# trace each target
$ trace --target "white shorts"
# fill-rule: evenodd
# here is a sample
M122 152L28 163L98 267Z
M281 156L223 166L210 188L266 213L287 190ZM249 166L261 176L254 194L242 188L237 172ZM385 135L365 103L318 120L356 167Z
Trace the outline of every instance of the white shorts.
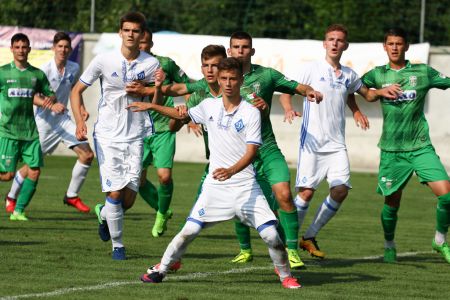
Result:
M119 191L125 187L127 187L134 191L138 192L140 175L142 167L143 141L141 140L126 142L116 142L94 139L95 149L100 171L100 179L103 192Z
M212 184L204 183L201 193L190 213L188 218L196 222L205 223L210 223L229 220L237 217L243 223L249 226L256 228L270 221L276 221L276 217L270 208L259 185L256 181L249 181L249 184L239 186L233 185Z
M73 121L69 118L68 118L59 124L54 128L43 126L38 125L39 135L40 142L43 154L50 154L56 149L58 145L61 141L70 149L80 144L87 144L89 141L80 141L76 138L75 134L76 130L76 126Z
M321 182L326 178L330 188L341 185L345 185L351 189L350 180L350 168L348 156L346 148L335 152L312 152L307 149L300 149L297 168L296 185L296 189L301 188L299 187L316 189Z

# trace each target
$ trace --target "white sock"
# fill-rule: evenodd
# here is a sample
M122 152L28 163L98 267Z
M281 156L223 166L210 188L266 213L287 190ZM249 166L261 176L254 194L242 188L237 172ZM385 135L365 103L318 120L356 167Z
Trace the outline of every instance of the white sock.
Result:
M257 228L260 236L268 246L270 256L276 269L277 269L279 273L280 279L282 281L287 277L291 277L291 274L288 260L288 256L281 239L279 236L275 226L271 225L263 229Z
M322 204L318 209L312 224L309 227L304 236L305 239L315 237L323 226L325 226L329 221L336 213L341 204L335 201L328 195L325 199Z
M394 240L390 241L385 240L385 241L384 245L385 249L392 248L396 248L396 245Z
M446 239L446 234L442 233L438 231L435 232L435 237L434 239L436 244L440 246L444 243L445 243Z
M107 197L106 200L105 205L102 210L102 214L103 212L108 225L112 243L113 248L118 247L123 247L122 237L123 227L123 213L122 202L121 200L117 200Z
M180 260L182 256L185 252L188 246L198 235L202 229L200 225L194 222L188 220L185 224L183 228L172 240L167 247L161 260L159 272L165 275L169 269L172 264Z
M66 194L69 198L77 196L86 177L90 167L90 165L88 165L82 164L78 159L73 167L71 180Z
M20 173L21 172L17 171L14 178L13 177L13 182L9 194L8 192L8 197L13 199L17 199L17 195L18 195L23 183L24 179Z
M297 208L298 220L299 228L299 232L303 223L309 207L309 202L305 201L298 195L297 195L294 200L294 202Z

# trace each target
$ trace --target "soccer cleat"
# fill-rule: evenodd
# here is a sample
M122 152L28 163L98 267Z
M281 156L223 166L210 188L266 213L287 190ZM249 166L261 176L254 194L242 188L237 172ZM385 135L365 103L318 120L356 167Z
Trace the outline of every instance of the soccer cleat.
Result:
M396 248L385 248L384 252L384 256L383 261L386 263L396 263L397 261Z
M154 237L158 237L162 235L167 229L167 224L168 220L172 217L173 213L170 209L165 213L167 214L163 214L158 211L156 215L155 223L152 229L152 236Z
M251 262L253 259L252 249L241 249L239 253L231 262L234 263L244 263Z
M24 212L20 212L14 211L13 212L10 216L10 220L13 221L27 221L30 220L26 217Z
M302 269L306 268L305 265L300 258L297 250L295 249L287 249L289 262L291 270L292 269Z
M142 282L147 283L161 283L165 276L164 274L158 272L154 272L154 273L147 274L143 274L140 278Z
M69 206L75 207L78 211L85 213L89 213L90 209L87 205L85 205L79 197L70 197L70 198L65 195L63 199L63 203Z
M300 248L304 250L309 252L311 256L321 258L321 259L325 258L325 253L322 251L320 249L314 237L306 239L303 236L299 244Z
M292 277L287 277L282 281L282 285L284 288L291 289L297 289L302 287L301 284L299 284L296 278Z
M105 206L102 204L97 204L95 208L95 212L97 216L99 225L98 226L98 233L100 237L101 240L105 242L109 241L111 237L110 236L109 229L106 221L102 219L100 213L102 209Z
M16 205L16 200L7 196L5 198L5 204L6 212L9 213L13 213L14 210Z
M169 269L169 272L177 272L181 267L182 266L181 261L176 261L178 262L173 263ZM147 274L156 273L154 272L159 272L160 267L160 263L157 264L152 266L150 266L147 270Z
M441 245L436 244L435 240L433 238L432 245L432 249L439 253L441 253L444 258L447 262L448 263L450 263L450 247L449 247L447 242L445 242Z
M112 259L115 260L126 260L125 247L114 247L113 251L112 252Z

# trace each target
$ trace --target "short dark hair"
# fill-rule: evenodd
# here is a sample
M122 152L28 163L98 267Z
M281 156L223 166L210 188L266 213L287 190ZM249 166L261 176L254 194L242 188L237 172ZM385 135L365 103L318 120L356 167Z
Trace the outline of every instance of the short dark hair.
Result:
M251 45L252 43L252 38L250 34L244 31L237 31L233 33L232 33L230 37L230 46L231 44L231 40L235 39L244 40L249 40Z
M329 26L328 26L325 32L325 37L330 32L336 31L341 32L345 34L345 38L347 39L348 35L348 31L346 27L344 25L340 24L333 24Z
M224 46L220 45L209 45L205 47L204 47L201 53L201 58L202 60L209 59L216 56L221 56L222 58L226 58L227 56L226 51Z
M146 26L146 18L143 13L137 12L129 12L127 13L121 17L120 22L120 29L122 29L123 23L127 22L136 23L140 25L140 28L142 32L145 30Z
M397 36L403 38L405 43L408 44L408 36L405 30L401 28L397 27L393 27L395 28L391 28L385 31L384 39L384 43L386 43L388 37L391 36Z
M143 33L147 33L149 36L150 40L152 40L152 32L147 28L149 27L145 27L143 30Z
M14 34L11 39L11 45L12 47L14 43L20 41L26 42L28 45L29 46L30 46L30 42L28 36L22 33L16 33L18 34Z
M67 33L63 32L57 32L54 36L53 41L53 45L56 45L59 41L64 40L68 41L70 46L71 46L71 39L69 35Z
M231 57L229 57L221 59L218 65L218 71L228 71L235 70L239 72L240 76L244 75L243 74L243 69L241 61L235 58Z

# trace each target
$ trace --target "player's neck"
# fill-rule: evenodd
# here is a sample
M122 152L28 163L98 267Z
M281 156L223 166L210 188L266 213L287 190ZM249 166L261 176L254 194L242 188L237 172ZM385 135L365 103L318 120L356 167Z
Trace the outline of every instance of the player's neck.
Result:
M17 68L22 70L27 68L29 65L30 64L26 61L21 62L21 61L14 60L14 63L16 67Z
M222 100L223 98L223 103L224 107L227 112L232 112L241 102L241 98L240 94L232 96L223 95Z
M340 73L341 67L340 61L340 57L338 58L333 58L326 56L325 60L326 60L329 65L333 68L336 73Z
M250 72L251 68L251 61L247 62L242 63L243 73L244 75Z
M406 65L406 60L401 60L394 62L395 61L390 61L389 64L391 69L395 70L399 70L405 67Z
M67 62L67 60L59 60L56 58L55 57L55 62L57 69L60 74L63 74L65 69L65 66Z
M216 97L221 94L221 89L218 83L216 82L214 83L208 83L208 86L211 94L215 97Z
M132 61L136 59L139 56L140 52L139 48L128 48L122 45L121 50L122 55L124 56L127 61Z

